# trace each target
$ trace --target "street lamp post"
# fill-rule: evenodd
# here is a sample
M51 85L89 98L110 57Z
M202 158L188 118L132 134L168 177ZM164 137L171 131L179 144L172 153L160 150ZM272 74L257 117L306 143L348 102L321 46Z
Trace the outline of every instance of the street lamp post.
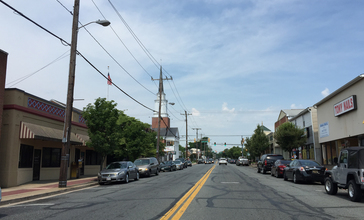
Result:
M67 174L69 162L70 137L71 131L72 116L74 88L76 59L77 40L77 36L79 28L78 26L79 18L79 12L80 0L75 0L74 7L73 17L72 32L70 55L69 76L68 81L67 98L66 107L65 120L64 131L62 141L63 145L62 148L60 169L59 182L59 188L67 187ZM104 26L109 26L110 22L103 20L99 20L97 21L89 23L80 27L81 28L91 23L96 23L100 24Z

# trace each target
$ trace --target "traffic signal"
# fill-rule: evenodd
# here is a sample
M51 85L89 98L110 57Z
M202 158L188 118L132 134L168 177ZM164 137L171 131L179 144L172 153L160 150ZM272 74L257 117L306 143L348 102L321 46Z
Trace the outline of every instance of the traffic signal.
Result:
M214 142L214 146L216 146L216 142Z
M226 147L226 142L224 144Z

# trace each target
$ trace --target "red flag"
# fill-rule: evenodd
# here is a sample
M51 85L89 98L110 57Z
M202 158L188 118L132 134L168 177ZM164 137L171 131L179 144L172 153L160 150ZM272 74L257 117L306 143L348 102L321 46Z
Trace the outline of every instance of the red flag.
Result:
M108 85L112 85L112 81L110 76L108 72L108 79L107 83Z

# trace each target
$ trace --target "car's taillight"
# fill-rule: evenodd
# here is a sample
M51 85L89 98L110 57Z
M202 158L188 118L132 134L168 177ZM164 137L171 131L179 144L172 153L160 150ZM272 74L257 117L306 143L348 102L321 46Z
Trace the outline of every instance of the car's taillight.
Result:
M267 165L267 160L265 160L265 165Z

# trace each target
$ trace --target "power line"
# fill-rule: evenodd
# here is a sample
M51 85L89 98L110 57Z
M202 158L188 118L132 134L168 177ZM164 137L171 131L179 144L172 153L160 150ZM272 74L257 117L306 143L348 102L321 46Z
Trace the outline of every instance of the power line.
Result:
M141 86L148 91L153 94L156 94L150 90L143 85L128 72L114 57L108 52L94 36L90 33L86 27L83 27L94 40L109 56L114 62L136 82ZM57 0L68 12L69 10ZM83 23L79 22L81 26L83 25L81 24Z
M58 39L63 43L69 46L72 46L68 42L64 40L60 37L50 31L37 23L23 14L22 13L6 3L2 0L0 0L0 2L7 6L8 7L13 10L19 15L25 18L37 26L51 35ZM154 112L156 112L156 111L146 106L134 98L124 91L113 82L112 83L112 84L127 96L134 101L145 108L150 110ZM108 80L108 77L105 75L99 70L84 56L77 50L77 54L79 55L91 66L101 75L107 80Z
M12 87L25 80L39 72L52 64L60 60L66 58L64 57L68 57L68 54L66 56L65 54L70 52L68 51L67 51L60 56L51 62L44 66L38 70L32 73L15 80L6 84L8 87Z
M151 77L153 77L149 73L141 64L136 58L126 45L122 40L118 34L116 32L112 26L113 25L109 25L112 30L119 40L123 45L129 53L138 64L144 71L146 73ZM106 20L106 18L99 8L94 1L95 0L92 0L92 1L94 5L105 20ZM157 87L156 83L154 83L156 87Z

